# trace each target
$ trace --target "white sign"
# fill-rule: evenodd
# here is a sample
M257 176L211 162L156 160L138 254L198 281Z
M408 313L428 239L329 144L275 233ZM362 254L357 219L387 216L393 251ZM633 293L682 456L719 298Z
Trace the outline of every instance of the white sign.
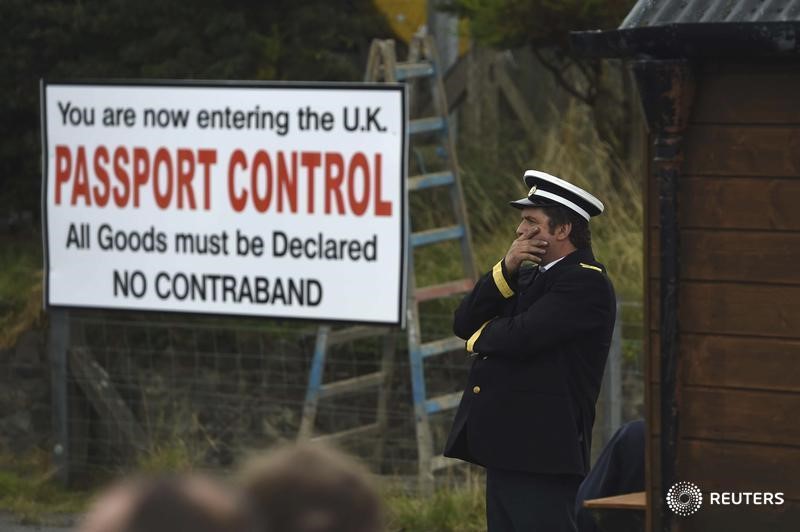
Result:
M406 107L403 84L243 84L178 82L141 84L42 82L46 303L55 306L168 311L395 324L404 322L406 233L405 142Z

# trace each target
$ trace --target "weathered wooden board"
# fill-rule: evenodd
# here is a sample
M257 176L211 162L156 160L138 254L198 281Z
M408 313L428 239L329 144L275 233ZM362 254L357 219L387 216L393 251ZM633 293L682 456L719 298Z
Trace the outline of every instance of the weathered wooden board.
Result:
M761 63L757 65L707 64L701 68L684 147L686 162L677 186L681 263L679 297L680 355L680 437L678 479L698 481L703 489L738 490L737 481L746 482L748 490L783 491L793 500L781 507L706 507L690 518L675 518L679 530L796 530L800 519L800 427L796 420L800 405L800 273L795 271L800 258L800 121L800 65ZM658 182L650 175L645 185L647 231L645 241L645 267L649 331L646 382L648 425L648 483L652 505L656 506L663 497L658 476L660 419L659 296L659 269L660 263Z
M652 435L660 435L661 431L660 390L660 383L651 383L650 387L653 395L650 397L653 399L647 421L648 426Z
M794 392L800 393L800 341L768 338L690 334L686 333L680 336L680 377L682 385L712 386L758 390L768 390ZM650 378L652 383L658 383L660 376L660 363L659 334L651 333L650 349L651 369Z
M750 391L714 388L684 387L681 391L680 428L680 437L685 438L713 439L749 443L758 443L791 446L800 446L800 425L797 414L800 410L800 394L795 393Z
M650 347L649 354L651 366L650 367L650 377L652 383L660 383L661 366L660 359L660 344L661 338L658 332L651 331L650 336Z
M682 479L690 479L704 490L716 491L753 492L783 492L785 498L800 501L800 446L794 447L769 446L718 441L694 440L681 440L678 463L678 477Z
M146 435L138 422L113 385L108 374L96 361L86 349L75 348L70 351L69 355L70 369L76 382L104 423L122 436L118 443L138 449L144 448L146 443Z
M739 335L793 339L800 338L800 286L747 284L723 282L687 282L681 283L679 294L679 327L682 332L728 335ZM650 280L649 287L651 294L651 320L650 327L652 331L658 331L660 314L659 303L659 280Z
M712 386L792 392L800 393L800 340L789 340L725 336L683 335L681 339L681 382L685 385Z
M744 124L800 124L800 69L797 64L787 65L724 64L722 65L710 65L702 70L699 75L690 119L692 123Z
M686 162L685 171L687 175L794 177L800 177L800 126L739 126L717 125L696 125L688 128L685 143Z
M786 178L696 177L684 177L679 180L678 211L680 228L704 228L800 231L800 211L797 207L797 198L800 198L800 179ZM658 192L652 185L647 207L648 224L651 228L659 226L658 211Z
M653 454L651 464L652 464L650 481L649 485L653 490L656 495L656 498L661 499L660 494L660 438L658 434L654 434L649 437L650 446Z
M749 283L765 283L800 284L800 232L741 231L684 229L680 236L680 277L682 281L735 281ZM658 229L651 229L651 240L654 244L650 251L651 275L656 279L660 273L659 246L660 241Z
M680 532L762 532L796 532L800 518L800 503L787 501L783 506L713 506L706 504L696 513L691 516L683 518L675 517L676 530Z

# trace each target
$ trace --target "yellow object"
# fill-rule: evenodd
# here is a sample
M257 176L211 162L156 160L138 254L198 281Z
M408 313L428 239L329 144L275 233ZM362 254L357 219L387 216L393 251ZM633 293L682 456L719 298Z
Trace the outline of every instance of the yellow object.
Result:
M481 389L478 385L474 386L472 391L476 394L480 393Z
M591 265L583 263L579 263L581 267L589 269L592 269L602 273L602 269L598 267Z
M403 42L409 43L419 28L427 23L427 0L374 0L375 7L384 14L392 29ZM459 40L459 55L466 53L469 48L469 28L467 19L460 19L458 24Z
M474 352L473 348L475 343L478 339L483 330L488 324L491 320L484 323L469 339L466 344L466 348L469 353L473 353Z
M374 4L386 17L392 29L404 42L408 43L419 28L426 23L427 17L427 0L374 0Z
M502 259L494 266L492 272L493 278L498 289L505 299L509 298L515 294L508 284L503 274L502 269Z

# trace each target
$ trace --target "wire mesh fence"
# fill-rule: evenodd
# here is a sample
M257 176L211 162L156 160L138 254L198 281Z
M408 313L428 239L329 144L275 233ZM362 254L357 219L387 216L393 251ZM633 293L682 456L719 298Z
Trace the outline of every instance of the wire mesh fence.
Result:
M66 456L72 478L98 473L183 467L214 469L230 469L249 454L298 437L317 325L305 322L92 311L69 312L68 367L66 374ZM364 460L375 473L410 478L417 474L417 447L405 331L389 332L397 345L389 385L386 429L377 434L343 441L340 446ZM593 448L595 457L615 426L608 423L611 418L617 424L642 416L641 304L620 305L621 340L607 367L618 365L617 397L602 391L598 401ZM378 390L373 388L335 397L319 402L313 434L317 436L375 422ZM329 353L322 382L330 382L379 371L381 335L337 345ZM462 390L470 364L463 352L451 352L426 362L426 381L431 396ZM452 313L428 311L423 314L423 332L433 338L449 332ZM454 414L453 410L432 415L431 425L435 449L441 451Z

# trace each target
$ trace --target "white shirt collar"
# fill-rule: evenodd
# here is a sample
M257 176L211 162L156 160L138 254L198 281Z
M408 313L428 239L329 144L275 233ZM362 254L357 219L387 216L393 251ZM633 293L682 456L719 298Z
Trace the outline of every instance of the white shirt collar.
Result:
M546 271L566 257L566 254L565 256L560 258L545 265L540 266L539 268L541 272L545 272Z

